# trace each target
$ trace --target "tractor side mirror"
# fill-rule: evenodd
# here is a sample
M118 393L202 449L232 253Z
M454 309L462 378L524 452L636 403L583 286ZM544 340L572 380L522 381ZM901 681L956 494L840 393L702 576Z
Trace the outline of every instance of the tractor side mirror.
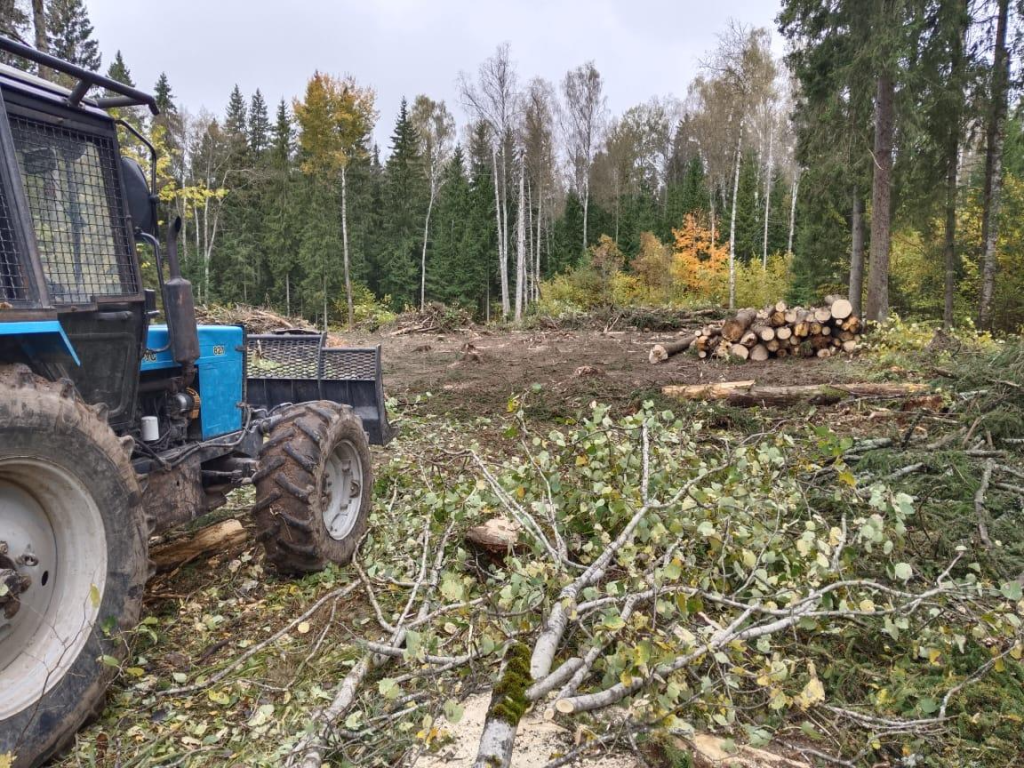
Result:
M147 182L145 173L139 163L130 158L122 157L121 160L127 206L135 228L154 237L157 235L157 220L156 209L157 197L150 190Z

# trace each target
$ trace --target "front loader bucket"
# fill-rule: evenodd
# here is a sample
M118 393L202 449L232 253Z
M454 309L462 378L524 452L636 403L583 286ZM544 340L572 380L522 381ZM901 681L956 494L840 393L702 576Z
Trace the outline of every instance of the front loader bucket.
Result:
M276 334L247 336L247 400L252 407L269 409L284 403L296 403L317 400L328 400L350 405L361 419L371 444L386 445L393 435L387 419L383 391L380 346L365 348L332 348L325 346L326 335L312 333L296 335Z

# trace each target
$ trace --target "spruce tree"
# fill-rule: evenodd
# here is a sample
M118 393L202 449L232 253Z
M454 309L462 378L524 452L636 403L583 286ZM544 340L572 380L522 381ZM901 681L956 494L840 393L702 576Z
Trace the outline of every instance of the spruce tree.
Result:
M30 36L28 15L22 8L17 0L0 0L0 34L18 40L28 41ZM26 69L30 64L21 58L0 52L0 62L21 69Z
M763 237L763 201L759 198L757 158L754 152L748 151L743 153L740 170L736 222L736 239L735 250L737 259L744 262L760 259Z
M278 167L286 166L294 151L294 130L285 100L283 98L279 103L276 115L275 123L272 129L271 149L274 162Z
M465 167L465 155L458 145L444 170L444 182L438 199L432 244L433 266L428 275L428 294L439 298L446 303L475 307L486 272L486 264L475 251L473 226L472 191Z
M108 68L106 76L111 79L131 87L135 87L135 83L131 76L130 71L125 63L120 50L117 50L114 60Z
M249 110L248 140L250 149L255 156L260 156L266 151L270 144L271 127L266 102L258 88L251 99Z
M470 268L475 288L475 301L480 315L486 319L490 316L497 316L500 309L500 290L497 273L497 265L493 255L497 247L498 236L496 223L492 155L487 125L481 121L476 123L472 130L469 148L470 172L469 176L470 196L470 223L467 241L465 259ZM466 299L471 300L468 293Z
M233 89L229 99L224 122L224 130L231 140L236 153L243 154L248 146L248 109L244 98L237 83Z
M398 309L414 303L418 295L416 281L418 272L416 254L420 236L427 191L418 148L419 142L415 128L409 118L407 104L403 98L392 138L392 150L385 166L384 226L388 241L382 266L381 283L383 292L391 297L392 305Z
M97 42L93 37L93 29L83 0L51 0L47 16L49 53L91 71L100 71L102 60Z
M161 73L154 87L154 98L157 106L160 112L165 115L177 114L177 107L174 101L173 94L166 72Z

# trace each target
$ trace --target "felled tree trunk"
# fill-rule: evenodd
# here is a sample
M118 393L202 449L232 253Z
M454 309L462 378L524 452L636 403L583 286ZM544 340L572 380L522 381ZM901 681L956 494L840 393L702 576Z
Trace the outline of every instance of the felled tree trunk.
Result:
M239 521L235 519L229 519L201 529L192 536L152 548L150 556L158 572L171 570L208 554L230 552L243 546L247 538L247 533Z
M912 383L858 383L833 385L757 386L753 380L681 386L675 385L667 386L662 389L663 395L690 400L720 400L736 406L785 406L803 402L817 404L831 404L852 398L898 399L915 396L927 390L924 385Z
M739 342L744 334L754 321L757 314L756 310L749 309L739 311L735 317L725 321L722 327L722 336L730 342Z
M688 350L697 338L699 334L692 334L677 341L656 345L652 348L649 354L649 363L656 364L662 362L675 355Z

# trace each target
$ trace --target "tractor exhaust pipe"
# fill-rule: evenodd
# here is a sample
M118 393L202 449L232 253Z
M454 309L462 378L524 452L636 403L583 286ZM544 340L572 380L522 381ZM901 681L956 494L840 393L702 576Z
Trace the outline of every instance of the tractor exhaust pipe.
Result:
M170 277L164 284L164 312L170 331L171 349L174 361L181 365L188 381L194 377L194 365L200 355L195 309L191 283L181 275L178 250L178 237L182 224L181 218L177 216L168 233L167 250L167 259Z

